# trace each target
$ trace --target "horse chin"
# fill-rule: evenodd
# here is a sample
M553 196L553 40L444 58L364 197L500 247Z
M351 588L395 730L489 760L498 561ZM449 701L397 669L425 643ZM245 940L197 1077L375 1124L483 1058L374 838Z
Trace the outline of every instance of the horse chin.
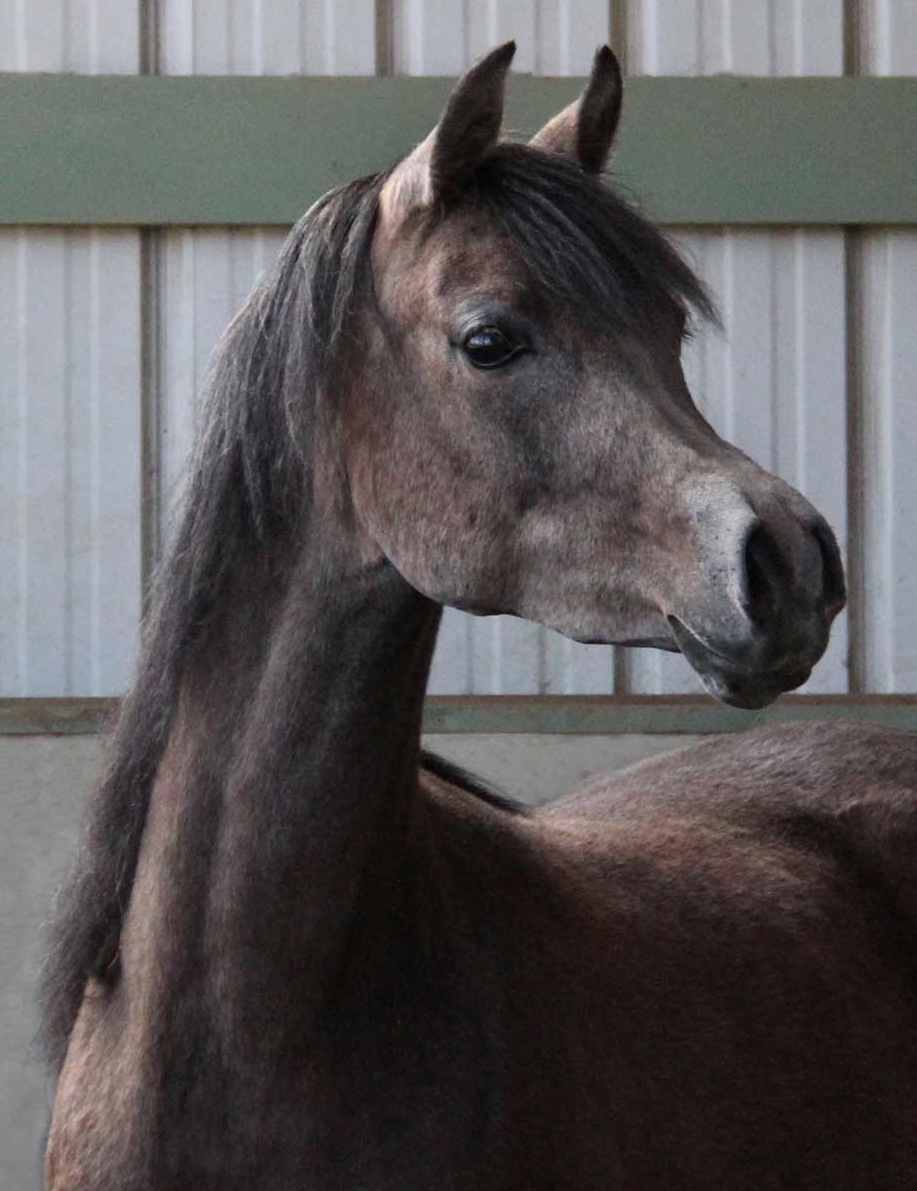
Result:
M780 695L798 686L808 678L810 671L806 670L791 677L780 675L770 675L754 678L745 675L737 676L711 670L704 672L695 667L707 692L724 703L746 710L754 710L766 707Z
M713 650L676 617L670 617L669 621L677 647L698 675L708 693L726 704L748 710L760 709L772 703L778 696L799 686L807 680L811 672L810 665L795 665L769 671L759 671L743 665L739 660L729 658Z

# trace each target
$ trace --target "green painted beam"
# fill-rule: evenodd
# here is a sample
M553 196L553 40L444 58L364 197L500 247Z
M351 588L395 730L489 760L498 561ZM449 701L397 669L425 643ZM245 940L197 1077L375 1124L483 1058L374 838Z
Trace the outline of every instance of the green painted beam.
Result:
M129 77L0 74L0 225L288 225L317 197L341 181L384 167L425 135L441 108L451 81L431 78L299 78ZM628 82L620 149L614 173L658 221L670 224L917 224L917 79L765 79L721 78L635 78ZM578 92L582 80L515 77L510 80L507 127L529 135Z
M45 735L54 736L89 735L99 733L112 723L118 710L118 700L111 698L76 697L66 698L52 698L0 697L0 736L24 736Z
M917 730L917 696L838 696L824 697L786 696L764 711L748 712L728 708L709 699L690 697L646 697L624 698L583 696L545 697L509 696L439 697L428 698L424 714L424 731L431 734L642 735L646 734L697 735L746 730L764 723L852 720L879 723L885 726ZM94 735L111 722L117 710L117 700L100 698L0 698L0 735Z
M425 708L424 729L427 733L464 734L655 735L688 735L743 731L768 723L779 723L853 720L880 723L886 726L917 730L917 698L911 696L889 697L827 697L787 696L761 711L741 711L702 697L637 697L625 698L581 696L543 697L479 696L430 698Z

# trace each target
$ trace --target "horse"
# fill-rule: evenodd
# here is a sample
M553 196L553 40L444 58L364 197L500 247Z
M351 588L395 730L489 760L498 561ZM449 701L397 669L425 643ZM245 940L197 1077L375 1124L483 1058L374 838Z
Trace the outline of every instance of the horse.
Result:
M512 42L487 55L460 80L432 133L391 169L329 193L303 217L217 351L190 466L184 510L160 574L134 683L121 708L73 877L60 899L43 982L44 1034L56 1087L46 1160L48 1191L295 1191L380 1190L749 1191L917 1187L917 878L917 739L867 727L788 728L712 742L601 780L540 812L528 811L421 751L421 708L442 605L533 618L576 639L680 649L716 697L757 708L806 679L845 600L843 568L831 528L803 497L718 437L693 405L679 361L691 321L715 315L704 288L664 236L601 178L621 110L621 71L604 46L583 95L525 145L499 136Z

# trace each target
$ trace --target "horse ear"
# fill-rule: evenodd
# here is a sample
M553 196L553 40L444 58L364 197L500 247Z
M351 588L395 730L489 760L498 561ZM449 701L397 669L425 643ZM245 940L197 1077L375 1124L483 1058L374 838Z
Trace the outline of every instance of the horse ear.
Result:
M581 165L586 172L596 175L602 171L618 125L622 99L622 77L619 63L611 48L606 45L600 48L595 57L591 77L581 96L556 116L531 140L530 144L544 151L558 153Z
M511 40L485 56L460 78L436 127L418 147L396 166L383 186L380 201L384 218L403 216L412 208L426 206L459 190L480 159L498 140L502 121L506 75L517 46Z

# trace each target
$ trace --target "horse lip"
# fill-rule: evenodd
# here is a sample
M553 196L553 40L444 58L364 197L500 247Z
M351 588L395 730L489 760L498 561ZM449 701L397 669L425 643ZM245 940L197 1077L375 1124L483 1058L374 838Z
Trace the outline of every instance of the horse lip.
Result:
M757 672L754 667L735 658L714 647L677 617L670 614L667 618L674 639L679 649L693 667L701 673L700 667L695 664L695 658L700 662L708 662L712 659L716 659L732 672L753 677Z
M774 669L763 672L712 647L675 616L667 616L673 636L683 655L701 679L706 690L716 698L728 704L749 710L762 708L787 691L797 687L808 678L811 668L803 666L796 669Z

